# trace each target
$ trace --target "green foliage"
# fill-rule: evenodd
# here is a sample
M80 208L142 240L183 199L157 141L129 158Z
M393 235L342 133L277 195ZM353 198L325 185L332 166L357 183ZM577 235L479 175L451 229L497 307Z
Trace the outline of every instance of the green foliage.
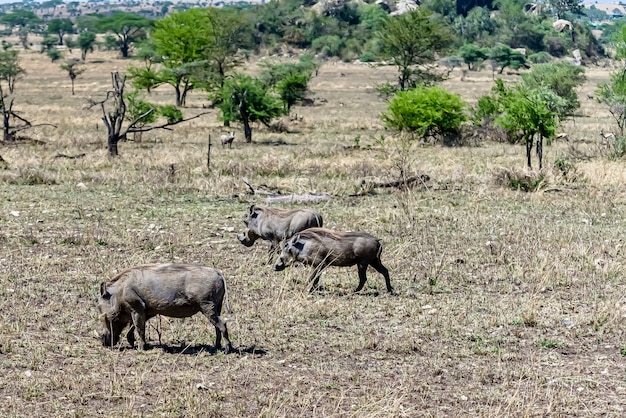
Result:
M55 48L53 48L47 51L47 57L51 59L51 62L55 62L62 58L63 57L63 53L57 49Z
M58 35L58 44L63 46L63 39L64 35L73 32L74 24L70 19L66 18L59 19L54 19L49 22L47 29L48 33Z
M13 12L0 16L0 22L8 25L11 27L18 27L25 28L41 22L41 19L33 12L29 10L14 10Z
M503 108L503 113L495 119L495 123L510 132L512 136L520 135L525 142L532 141L534 135L538 134L545 138L553 138L558 120L558 114L556 109L563 106L564 100L546 87L532 88L522 85L517 85L500 98Z
M8 49L0 52L0 79L6 82L8 86L10 93L13 93L15 83L18 77L26 71L19 65L18 58L19 53L15 50Z
M96 35L94 32L86 31L79 34L76 40L76 42L81 51L81 59L84 61L88 52L93 52L93 48L96 41Z
M475 7L465 16L458 16L454 21L453 25L459 38L465 42L470 43L485 43L496 31L498 27L495 21L491 19L490 12L487 8L479 7Z
M556 14L557 19L565 19L569 17L568 15L582 15L584 8L582 0L547 0L547 4L551 7L552 12Z
M260 122L267 126L275 118L285 114L285 108L280 98L270 88L270 86L257 79L245 74L239 73L235 73L232 78L227 79L220 93L221 102L217 105L221 112L219 118L225 122L233 122L238 121L244 124L244 134L248 143L252 140L250 124L256 122Z
M171 124L182 121L183 117L182 111L174 105L163 105L158 108L160 115L166 118L167 122Z
M462 58L465 64L467 64L469 70L474 70L484 61L489 58L490 53L490 49L483 47L482 48L475 44L470 43L462 46L459 50L459 54Z
M100 46L100 48L110 51L115 50L118 48L118 40L115 36L108 34L109 35L105 35L103 43Z
M312 43L311 50L316 53L320 54L325 57L336 57L340 56L344 43L340 37L336 35L325 35L315 39Z
M608 106L608 109L619 128L620 136L624 136L624 129L626 125L626 70L622 69L612 74L609 82L599 84L596 90L596 96L598 101Z
M547 88L558 96L563 99L563 106L551 109L556 112L558 118L563 119L571 114L581 106L577 96L576 88L582 85L586 80L584 67L564 62L557 63L538 64L533 66L530 72L522 74L522 80L524 85L531 89Z
M583 8L582 11L583 15L587 17L590 21L594 22L598 22L605 21L609 19L609 15L603 10L598 9L593 3L589 8Z
M138 97L138 91L125 95L126 103L126 108L125 119L130 122L136 122L135 125L139 127L156 121L158 114L158 110L157 106L143 100Z
M388 17L388 13L379 5L375 3L369 4L365 3L361 3L356 7L359 15L359 21L358 26L362 29L370 31L374 31L380 29L386 21Z
M129 57L131 43L146 38L146 31L153 23L151 20L134 13L124 12L114 12L114 13L97 21L96 26L100 32L110 32L114 33L117 39L117 45L123 58Z
M446 23L432 15L432 12L426 9L418 8L419 9L389 18L381 30L375 34L380 41L383 55L392 61L393 65L398 68L398 90L409 90L420 84L431 84L443 80L444 76L426 66L434 61L436 53L445 51L450 47L454 39L451 29Z
M276 89L281 99L285 104L288 113L293 105L305 98L308 87L308 83L311 77L311 73L297 72L292 72L287 75L276 84Z
M552 57L547 52L543 51L537 53L529 55L528 60L529 61L534 64L538 64L549 63L552 59Z
M402 132L407 132L420 138L435 137L452 133L458 133L462 123L467 119L464 113L465 105L459 95L449 93L445 89L436 86L430 87L420 86L408 91L398 92L388 105L387 112L382 114L381 116L387 127Z
M76 26L79 32L87 31L96 32L98 29L98 23L102 16L95 14L87 14L85 15L77 16L75 20Z
M500 74L502 74L505 68L509 67L515 70L522 68L528 68L528 64L526 62L525 56L506 45L502 44L498 44L492 48L490 58L498 64L500 68L498 72Z
M43 38L41 42L41 51L42 53L50 50L53 49L58 42L58 39L54 36L50 36L48 35Z

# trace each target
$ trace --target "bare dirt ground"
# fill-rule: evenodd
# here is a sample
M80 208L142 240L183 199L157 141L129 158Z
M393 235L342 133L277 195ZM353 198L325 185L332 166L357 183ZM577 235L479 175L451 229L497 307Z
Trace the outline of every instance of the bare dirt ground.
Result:
M212 114L166 131L146 133L140 142L121 142L119 159L108 158L100 111L85 109L86 98L101 99L110 83L110 71L128 66L107 52L88 55L87 70L76 82L76 96L71 97L68 75L37 52L22 52L21 60L28 73L17 84L16 109L35 122L57 124L24 132L31 139L0 147L0 153L8 165L0 173L0 414L6 417L94 416L388 417L457 416L623 416L626 405L625 275L623 237L626 202L624 160L611 158L611 148L599 143L599 128L613 128L607 109L586 97L609 75L606 69L587 68L588 82L579 93L583 105L577 117L563 126L572 140L545 147L545 176L539 192L523 193L501 185L502 173L525 168L524 147L482 140L471 148L409 145L384 129L379 117L386 104L374 93L375 84L394 77L393 69L340 63L323 65L310 85L316 105L292 110L301 118L284 119L290 133L274 133L255 126L253 144L243 144L241 126L234 126L237 136L232 150L213 145L209 170L206 166L207 140L227 131ZM101 347L96 306L99 283L132 264L171 262L198 262L221 269L227 278L233 314L228 316L230 333L238 353L226 355L213 349L214 329L204 317L151 319L148 336L153 348L145 352ZM382 277L371 269L364 292L353 294L358 282L356 269L329 268L321 278L322 290L309 294L306 290L307 268L295 267L276 274L265 262L267 243L245 248L235 240L249 204L264 204L264 196L249 195L243 177L256 187L288 193L329 193L330 200L308 205L322 213L328 228L366 231L384 242L382 261L389 268L396 295L387 295ZM462 83L458 72L444 85L471 103L492 86L491 72L469 73ZM376 189L363 195L362 182L397 180L401 169L409 175L427 173L431 180L410 190ZM206 97L194 92L186 116L205 110ZM149 100L172 104L174 92L163 86ZM566 159L573 165L567 177L554 167L556 161Z

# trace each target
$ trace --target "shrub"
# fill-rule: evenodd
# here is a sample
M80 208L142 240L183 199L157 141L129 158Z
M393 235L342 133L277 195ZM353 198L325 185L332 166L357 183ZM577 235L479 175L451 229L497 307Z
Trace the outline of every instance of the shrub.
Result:
M562 57L568 54L567 47L565 42L562 38L558 37L549 37L546 42L546 49L549 54L555 57Z
M314 52L321 53L328 57L336 56L340 56L341 50L343 46L343 41L339 36L335 35L326 35L315 39L312 43L311 47Z
M412 90L399 92L391 101L388 106L388 111L381 116L387 127L393 129L423 138L429 137L436 138L458 133L462 124L466 119L464 112L465 104L459 95L450 93L441 87L427 87L421 86Z
M528 58L529 61L534 64L549 63L552 59L552 57L547 52L543 51L533 54L531 54Z

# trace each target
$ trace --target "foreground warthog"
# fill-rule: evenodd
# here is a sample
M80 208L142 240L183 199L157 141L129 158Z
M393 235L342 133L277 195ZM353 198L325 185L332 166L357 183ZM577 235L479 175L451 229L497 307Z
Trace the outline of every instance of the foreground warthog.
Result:
M147 320L157 315L180 318L191 316L201 311L216 328L216 348L221 348L222 334L226 343L225 352L232 350L225 321L220 318L223 300L226 295L226 306L229 311L226 284L223 276L219 270L198 265L180 264L149 264L130 268L122 272L107 282L101 283L99 300L97 306L103 326L101 337L103 346L113 346L117 344L121 333L126 325L131 324L126 338L132 347L135 341L134 330L137 329L139 337L139 349L145 349L145 326Z
M285 243L281 254L274 266L274 270L279 271L284 269L295 261L299 261L306 265L313 265L313 271L310 276L311 290L317 287L321 273L327 266L352 266L356 264L358 268L359 282L356 292L361 291L367 279L366 271L369 264L384 276L388 292L392 292L388 270L381 262L380 257L382 250L382 245L378 239L364 232L338 232L323 228L311 228L298 233Z
M243 233L239 233L237 237L242 244L248 247L252 246L256 240L260 238L271 242L268 264L271 262L281 242L291 237L296 233L311 227L323 227L323 220L320 214L310 209L287 209L268 207L258 207L251 204L249 213L244 216L244 222L246 229Z

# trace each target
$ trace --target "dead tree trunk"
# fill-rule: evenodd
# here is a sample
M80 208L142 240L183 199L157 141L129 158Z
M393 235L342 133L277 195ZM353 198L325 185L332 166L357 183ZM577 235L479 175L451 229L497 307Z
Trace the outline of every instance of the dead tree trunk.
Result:
M125 77L120 77L119 73L116 71L111 73L112 85L112 91L108 92L107 98L113 98L113 109L107 113L103 100L101 104L103 115L102 119L107 130L107 142L109 155L112 157L118 156L118 149L117 145L120 140L125 139L126 132L122 132L122 126L126 111L126 104L123 97L125 82Z

